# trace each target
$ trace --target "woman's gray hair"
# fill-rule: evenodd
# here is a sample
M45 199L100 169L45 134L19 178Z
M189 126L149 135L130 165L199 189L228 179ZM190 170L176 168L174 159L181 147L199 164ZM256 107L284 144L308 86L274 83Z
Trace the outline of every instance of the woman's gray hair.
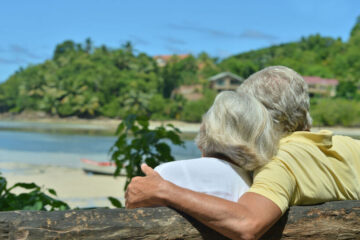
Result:
M263 105L253 97L248 94L224 91L217 96L212 106L204 116L200 130L195 140L199 148L202 152L204 156L211 157L218 156L219 154L224 155L230 159L235 163L246 170L253 170L267 163L277 153L279 138L276 131L274 131L271 116Z
M245 92L257 98L268 110L271 114L278 131L283 135L296 131L310 130L312 121L309 111L310 104L309 102L308 87L303 78L296 71L284 66L273 66L266 68L251 75L237 90L239 92Z

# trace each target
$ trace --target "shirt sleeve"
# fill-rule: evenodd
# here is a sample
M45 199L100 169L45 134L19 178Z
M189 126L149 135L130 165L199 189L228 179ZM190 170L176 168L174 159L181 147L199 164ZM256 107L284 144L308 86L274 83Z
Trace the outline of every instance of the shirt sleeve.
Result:
M181 161L172 161L174 162L170 162L164 163L156 167L154 170L159 173L162 178L175 184L184 187L189 187L189 183L187 180L186 173L184 172L183 165L187 162Z
M287 165L280 160L275 158L266 165L257 171L255 173L253 184L248 192L251 192L259 194L267 198L275 203L281 210L283 215L288 208L292 197L295 191L296 182L292 174Z
M357 145L360 150L360 140L354 139L356 144L357 144Z

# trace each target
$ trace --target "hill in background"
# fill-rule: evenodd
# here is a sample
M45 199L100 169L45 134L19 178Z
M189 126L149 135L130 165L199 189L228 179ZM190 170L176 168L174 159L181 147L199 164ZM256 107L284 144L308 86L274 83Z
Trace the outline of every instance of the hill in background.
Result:
M170 58L164 66L159 66L154 58L144 53L136 53L130 42L118 49L111 49L105 46L95 47L89 38L82 45L69 40L57 45L52 58L41 64L29 66L24 69L20 69L5 82L0 85L0 112L8 112L19 113L25 110L41 111L51 115L62 117L75 116L85 118L92 118L100 116L122 118L130 113L145 114L159 120L166 119L175 119L189 121L200 121L202 115L212 103L216 93L209 88L208 78L223 71L229 71L245 78L264 67L274 65L284 65L292 68L304 76L317 76L327 78L340 79L336 99L328 99L314 98L312 103L315 123L330 125L338 124L347 125L360 125L360 108L357 102L350 99L358 99L357 88L360 83L360 16L350 33L350 37L347 42L329 37L323 37L318 34L304 37L300 41L277 45L236 55L220 61L203 53L196 56L181 57L174 56ZM173 94L173 90L183 85L202 85L201 92L202 98L191 102L180 95ZM338 121L334 116L326 117L326 113L319 110L323 105L328 107L332 105L341 107ZM342 119L344 115L348 119L344 123ZM344 108L353 113L344 113Z

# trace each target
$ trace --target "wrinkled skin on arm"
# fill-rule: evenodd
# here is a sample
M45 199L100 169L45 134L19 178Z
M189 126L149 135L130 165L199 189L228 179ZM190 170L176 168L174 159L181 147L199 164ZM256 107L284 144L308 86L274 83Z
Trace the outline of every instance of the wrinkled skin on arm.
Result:
M160 175L144 163L141 167L146 176L144 177L135 177L129 185L125 195L126 203L126 208L133 208L157 206L169 206L184 212L188 214L209 227L232 239L239 239L250 240L260 238L281 216L281 211L279 207L270 200L256 193L246 193L241 197L237 203L216 197L192 191L175 185L163 179Z

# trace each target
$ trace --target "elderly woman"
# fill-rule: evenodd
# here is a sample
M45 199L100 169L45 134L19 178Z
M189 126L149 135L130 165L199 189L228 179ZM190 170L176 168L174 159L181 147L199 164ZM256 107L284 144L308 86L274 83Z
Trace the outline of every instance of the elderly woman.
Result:
M251 184L251 171L267 163L277 152L277 145L279 138L273 130L273 124L269 113L262 104L253 97L244 93L238 93L227 91L219 94L216 98L213 105L204 116L199 133L196 138L196 143L202 153L202 158L178 161L166 163L159 166L155 169L163 178L181 187L219 197L232 201L238 201L241 195L246 192Z

